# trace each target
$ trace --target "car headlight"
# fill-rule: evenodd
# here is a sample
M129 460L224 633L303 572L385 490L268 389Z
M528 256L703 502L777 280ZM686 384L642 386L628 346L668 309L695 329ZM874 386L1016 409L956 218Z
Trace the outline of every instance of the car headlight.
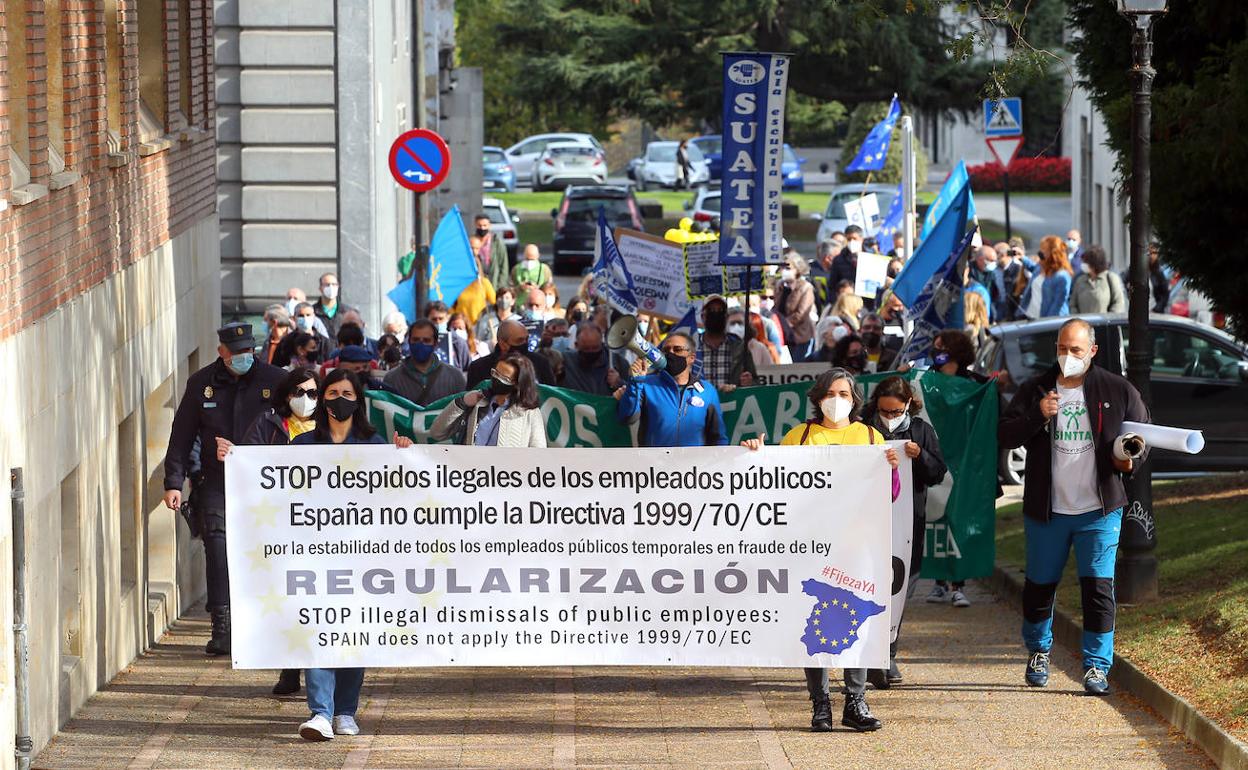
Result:
M800 170L793 170L787 174L787 178L800 178L801 174Z

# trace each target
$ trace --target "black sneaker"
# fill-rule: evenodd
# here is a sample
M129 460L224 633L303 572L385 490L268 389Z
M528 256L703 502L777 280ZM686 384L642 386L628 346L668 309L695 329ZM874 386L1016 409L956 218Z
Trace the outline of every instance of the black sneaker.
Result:
M1027 684L1034 687L1044 687L1047 685L1049 676L1049 659L1050 657L1048 652L1034 652L1029 659L1026 669L1025 679Z
M811 730L814 732L829 732L833 729L830 702L826 695L822 698L812 702L812 709Z
M867 669L867 681L878 690L885 690L890 688L891 682L885 669Z
M882 723L872 715L863 695L847 694L845 702L841 724L856 731L863 732L875 731L882 727Z
M1088 695L1101 696L1110 694L1110 687L1108 682L1106 673L1094 666L1087 669L1084 673L1083 680L1083 684L1085 691Z

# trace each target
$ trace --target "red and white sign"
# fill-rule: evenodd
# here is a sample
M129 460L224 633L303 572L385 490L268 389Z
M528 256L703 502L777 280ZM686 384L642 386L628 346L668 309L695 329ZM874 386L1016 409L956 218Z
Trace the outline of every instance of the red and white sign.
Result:
M989 148L999 163L1007 170L1024 143L1025 137L1021 135L1011 136L1001 136L989 137L985 140Z
M392 144L389 154L389 165L393 177L401 186L414 192L421 193L431 190L444 181L450 169L451 159L447 143L438 133L425 129L413 129L403 133Z

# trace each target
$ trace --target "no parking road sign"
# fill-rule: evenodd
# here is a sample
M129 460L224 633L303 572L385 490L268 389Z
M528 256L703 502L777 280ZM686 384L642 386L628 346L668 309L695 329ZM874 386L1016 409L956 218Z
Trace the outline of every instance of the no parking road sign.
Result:
M403 187L417 193L427 192L442 183L449 172L451 164L450 152L445 141L438 133L425 129L413 129L403 133L392 144L389 155L389 164L393 178Z

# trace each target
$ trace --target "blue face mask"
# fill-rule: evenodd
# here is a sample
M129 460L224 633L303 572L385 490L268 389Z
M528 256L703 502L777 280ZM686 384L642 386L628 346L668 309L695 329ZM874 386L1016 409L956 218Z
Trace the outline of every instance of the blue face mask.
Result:
M298 328L303 331L309 331L313 328L314 316L298 316L296 319L296 323Z
M409 351L412 358L419 363L425 363L431 358L436 349L435 345L427 343L409 343Z
M950 355L946 352L942 351L935 354L933 358L933 363L938 367L943 366L950 361Z
M573 348L571 337L555 337L552 341L551 348L561 353L571 353Z
M227 365L227 366L233 373L240 376L245 374L251 369L254 362L254 356L251 352L233 353Z

